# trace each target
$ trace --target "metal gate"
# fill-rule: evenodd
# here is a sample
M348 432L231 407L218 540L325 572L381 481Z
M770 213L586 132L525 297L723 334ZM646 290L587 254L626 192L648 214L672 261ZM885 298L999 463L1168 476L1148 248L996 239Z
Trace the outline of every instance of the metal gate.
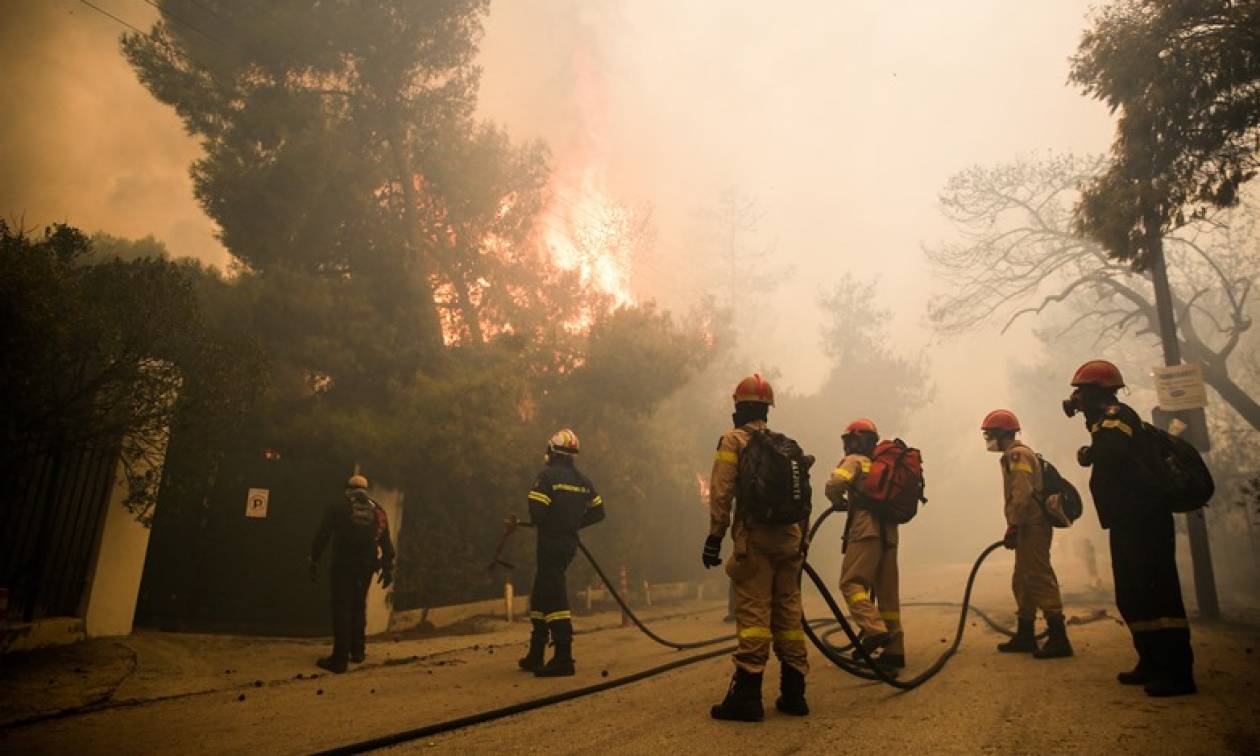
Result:
M115 447L85 451L56 450L27 457L7 483L0 519L0 585L9 588L9 616L26 621L55 616L81 616L118 459L119 449Z

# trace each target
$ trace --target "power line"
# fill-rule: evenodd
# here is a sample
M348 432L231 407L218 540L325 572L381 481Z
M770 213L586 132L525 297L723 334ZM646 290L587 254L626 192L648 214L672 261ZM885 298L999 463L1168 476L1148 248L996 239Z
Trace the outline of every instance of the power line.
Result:
M137 27L113 14L86 0L79 0L80 3L88 7L122 25L141 35L146 35L148 34Z
M159 11L160 16L167 17L179 23L200 34L207 39L225 48L230 47L226 43L205 31L196 25L167 9L160 6L153 0L144 0L142 1Z

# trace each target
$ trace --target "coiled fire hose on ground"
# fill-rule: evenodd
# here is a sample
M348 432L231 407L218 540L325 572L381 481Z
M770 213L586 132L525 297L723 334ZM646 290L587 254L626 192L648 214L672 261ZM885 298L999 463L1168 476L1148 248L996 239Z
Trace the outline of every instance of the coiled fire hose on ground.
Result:
M802 626L807 636L823 656L844 671L859 678L882 682L903 690L913 689L940 672L961 643L973 585L980 566L987 556L1003 544L998 542L986 548L973 564L964 593L960 618L953 642L933 665L912 679L901 681L878 664L861 646L855 633L823 581L808 562L803 564L803 572L817 588L835 619L811 621L803 617ZM736 646L725 646L634 673L595 684L498 708L348 744L318 752L322 754L356 754L392 746L488 722L601 692L733 652ZM678 650L696 649L730 641L730 635L692 642L670 641L653 632L637 617L585 545L579 541L578 546L616 602L638 629L658 644ZM818 636L813 628L830 624L834 621L839 627L826 632L829 636L838 630L844 632L862 663L843 657L837 648ZM810 539L833 510L828 509L810 528ZM523 523L513 523L510 527L527 526Z

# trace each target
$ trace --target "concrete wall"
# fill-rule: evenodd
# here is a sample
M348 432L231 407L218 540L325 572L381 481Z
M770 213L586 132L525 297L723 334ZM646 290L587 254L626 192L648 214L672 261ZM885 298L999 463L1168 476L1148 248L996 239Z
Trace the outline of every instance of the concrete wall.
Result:
M139 590L149 543L150 528L138 522L135 517L124 505L129 493L125 459L120 455L110 493L83 615L85 632L90 637L130 635L132 630ZM144 474L147 469L157 470L159 479L169 437L164 437L147 446L142 458L131 461L137 473Z

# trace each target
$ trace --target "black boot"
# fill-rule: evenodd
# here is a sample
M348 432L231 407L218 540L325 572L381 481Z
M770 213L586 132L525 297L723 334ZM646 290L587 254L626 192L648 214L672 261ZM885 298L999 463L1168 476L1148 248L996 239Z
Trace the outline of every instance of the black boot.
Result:
M762 674L752 674L737 668L723 703L711 707L711 717L718 720L758 722L763 720L764 714L761 697Z
M1048 636L1047 640L1041 648L1034 650L1033 657L1039 659L1047 659L1071 657L1074 653L1066 634L1066 630L1063 615L1047 616Z
M575 675L575 667L572 655L572 626L570 620L561 620L551 623L550 630L554 643L555 650L552 658L534 672L536 677L558 677Z
M347 668L347 659L332 656L317 659L316 665L334 674L341 674L346 672Z
M1153 668L1154 664L1148 644L1145 638L1135 635L1133 639L1134 646L1138 653L1138 661L1132 671L1117 673L1117 681L1123 685L1146 685L1153 680Z
M1005 653L1031 653L1037 651L1033 620L1019 618L1017 632L1009 641L998 644L997 651Z
M1153 697L1168 697L1195 694L1197 690L1193 674L1193 655L1187 633L1185 637L1164 630L1150 640L1157 663L1151 679L1144 687L1146 694Z
M869 635L864 633L859 637L860 644L867 653L871 654L885 647L891 643L893 639L892 634L887 631L874 633Z
M535 672L543 666L548 633L546 623L540 619L533 619L528 651L526 655L518 660L519 667L526 671Z
M781 664L781 671L780 695L775 703L776 709L784 713L796 716L804 716L809 714L809 709L805 696L805 675L789 665Z

